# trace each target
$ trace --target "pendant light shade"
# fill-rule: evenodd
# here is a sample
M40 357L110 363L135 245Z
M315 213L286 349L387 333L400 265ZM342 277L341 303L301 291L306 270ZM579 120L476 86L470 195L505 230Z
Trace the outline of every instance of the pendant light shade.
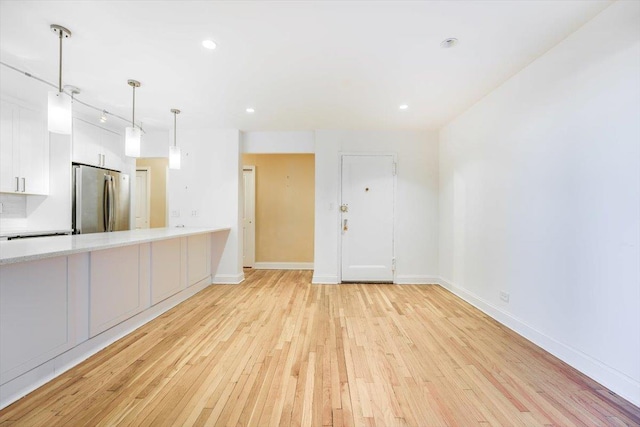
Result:
M49 132L64 134L71 134L72 122L72 104L71 99L67 95L63 93L62 84L62 39L71 37L71 32L63 26L53 24L49 27L59 37L59 68L58 91L53 91L48 93L48 128Z
M132 126L125 128L125 155L129 157L140 157L141 133L140 129L135 127L135 89L140 86L140 82L133 80L128 80L128 84L133 87L133 98L132 121Z
M72 111L71 98L60 92L52 91L48 93L48 131L50 132L62 134L71 134L72 122Z
M126 127L125 132L125 155L129 157L140 157L140 148L141 134L140 129L132 127Z
M174 145L169 147L169 169L181 169L181 153L180 149L177 145L177 137L176 139L177 133L176 122L177 114L180 114L180 110L176 109L171 109L171 111L174 115Z
M172 169L180 169L181 167L181 152L180 147L174 146L170 146L169 149L169 168Z

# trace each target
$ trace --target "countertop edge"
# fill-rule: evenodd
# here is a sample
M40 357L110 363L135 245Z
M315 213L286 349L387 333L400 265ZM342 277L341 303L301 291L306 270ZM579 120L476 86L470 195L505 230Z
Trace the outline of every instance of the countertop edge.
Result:
M45 235L49 234L53 235L62 234L72 234L73 230L69 229L54 229L32 230L10 229L8 230L4 229L0 231L0 238L12 238L18 236L22 236Z
M70 255L127 246L196 235L213 233L225 231L230 231L231 227L220 227L218 228L178 228L152 229L153 230L170 230L171 234L164 234L156 236L143 235L138 238L134 236L129 236L127 240L118 241L112 242L88 244L80 247L67 249L63 248L50 250L41 252L33 251L34 253L4 257L3 251L10 245L23 244L21 245L41 243L37 240L44 239L59 239L61 246L69 239L79 240L95 238L95 234L89 234L66 236L54 236L20 240L4 241L0 242L0 266ZM100 234L108 234L108 237L118 237L113 233L126 233L130 234L137 230L130 230L123 232L99 233ZM144 233L148 233L148 228Z

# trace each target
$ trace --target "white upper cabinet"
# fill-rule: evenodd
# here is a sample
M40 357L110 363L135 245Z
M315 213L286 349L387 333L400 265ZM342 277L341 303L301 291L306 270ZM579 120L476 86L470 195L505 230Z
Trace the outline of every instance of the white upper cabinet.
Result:
M104 167L120 171L124 169L125 164L124 160L125 156L124 151L124 136L109 130L106 130L102 133L101 142L105 155L104 160Z
M115 132L90 123L78 118L73 118L73 144L72 157L74 162L121 171L124 166L124 137Z
M14 177L14 152L13 131L14 123L13 119L14 111L12 105L2 100L0 106L0 191L14 191L17 187Z
M47 127L46 113L2 99L0 108L0 192L44 195L48 194L49 138Z

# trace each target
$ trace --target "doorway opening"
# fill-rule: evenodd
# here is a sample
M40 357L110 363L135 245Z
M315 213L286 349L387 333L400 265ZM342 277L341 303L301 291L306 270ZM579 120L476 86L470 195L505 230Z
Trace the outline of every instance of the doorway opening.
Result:
M161 228L167 226L167 190L168 168L168 159L163 157L156 158L140 158L136 159L136 182L135 180L136 215L135 228ZM137 204L140 198L146 198L147 202L148 218L147 227L138 227L138 208ZM146 189L146 197L140 197L144 190L138 184L138 179L137 175L139 170L147 170L148 183Z
M255 166L252 165L248 166L243 166L243 180L244 198L243 221L243 267L248 268L253 268L255 261Z
M255 197L253 230L255 235L254 244L255 257L253 265L254 269L313 269L314 254L315 208L315 155L310 153L282 154L250 154L244 153L243 158L243 176L248 176L244 170L254 165ZM244 241L251 236L244 236L243 241L245 248L252 243ZM245 201L248 192L245 186Z

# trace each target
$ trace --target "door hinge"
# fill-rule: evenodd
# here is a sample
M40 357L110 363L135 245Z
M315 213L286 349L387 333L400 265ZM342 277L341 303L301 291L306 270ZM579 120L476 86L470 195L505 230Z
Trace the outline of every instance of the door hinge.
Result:
M393 257L391 263L392 271L396 271L396 259L394 258Z
M392 168L392 174L395 176L397 173L397 164L398 163L394 162Z

